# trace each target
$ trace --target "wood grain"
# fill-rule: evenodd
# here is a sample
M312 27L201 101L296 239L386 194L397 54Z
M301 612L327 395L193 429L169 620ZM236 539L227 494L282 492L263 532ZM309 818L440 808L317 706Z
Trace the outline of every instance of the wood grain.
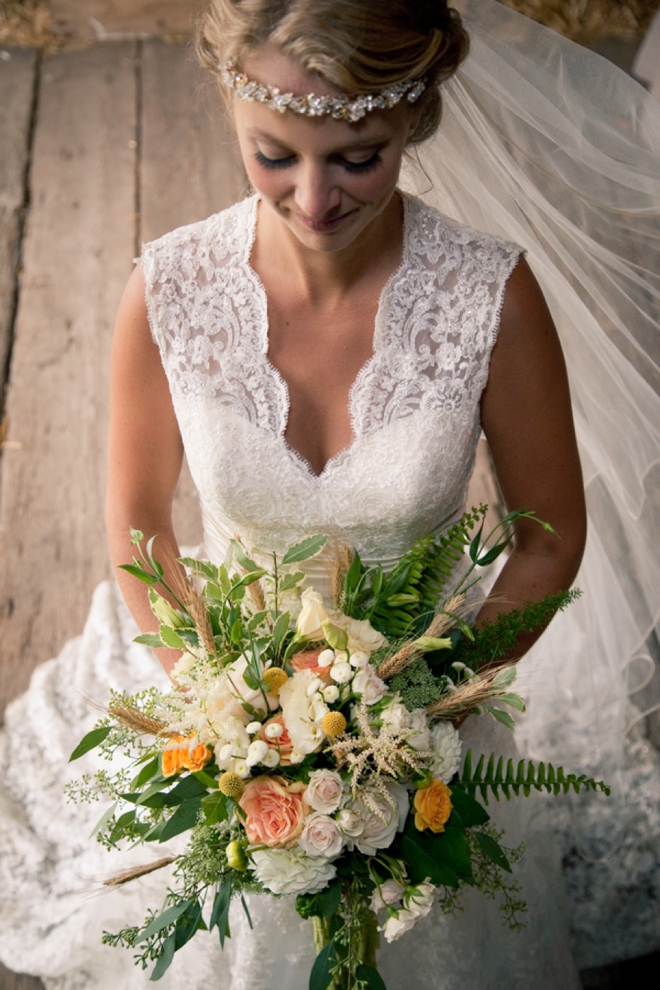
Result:
M140 197L141 206L140 231L142 240L147 242L176 227L202 219L229 206L240 198L245 188L245 178L234 134L223 107L215 82L199 68L190 49L171 46L155 40L144 43L142 58L142 85ZM201 541L202 529L197 496L188 468L184 465L174 504L174 527L181 544L196 545Z
M135 35L191 35L194 20L204 8L206 0L83 0L50 0L56 33L82 38L102 40L128 34Z
M0 403L4 385L3 381L11 338L15 283L18 258L20 226L24 195L24 178L27 161L36 54L33 50L7 49L8 59L0 61L0 133L2 137L2 154L0 160Z
M82 630L94 585L109 573L103 522L110 338L117 303L130 270L134 244L135 106L134 43L100 45L87 51L54 55L44 60L31 180L31 207L24 247L24 268L7 404L9 446L4 450L0 496L0 640L3 646L0 673L0 705L24 689L34 666L59 650L66 639Z

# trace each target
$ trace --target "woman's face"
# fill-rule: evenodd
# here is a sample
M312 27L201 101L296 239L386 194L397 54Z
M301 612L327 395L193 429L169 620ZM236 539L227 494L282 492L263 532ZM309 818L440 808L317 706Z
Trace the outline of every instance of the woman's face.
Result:
M350 245L390 203L397 183L402 157L413 122L410 105L403 102L391 110L373 111L354 124L326 117L311 118L288 111L280 113L261 104L244 102L234 98L235 120L242 156L249 179L267 206L280 218L303 245L316 251L335 251ZM277 51L264 46L249 57L242 67L248 78L295 94L338 95L342 93L318 77L305 73L291 60Z

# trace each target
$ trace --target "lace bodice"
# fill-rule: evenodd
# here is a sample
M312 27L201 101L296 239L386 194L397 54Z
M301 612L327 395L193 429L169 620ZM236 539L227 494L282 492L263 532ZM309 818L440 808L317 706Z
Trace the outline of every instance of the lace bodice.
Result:
M263 285L249 263L259 206L256 196L202 222L181 228L146 246L141 261L145 275L150 324L161 353L192 474L201 498L208 554L221 556L228 538L238 532L249 547L280 550L305 535L325 531L358 548L365 559L387 562L407 549L415 539L444 526L462 509L479 431L479 400L487 379L489 356L496 336L505 283L521 251L512 243L456 225L414 199L405 197L404 244L401 263L382 290L374 331L373 356L361 369L349 394L353 441L317 474L284 440L289 407L287 385L268 359L267 299Z

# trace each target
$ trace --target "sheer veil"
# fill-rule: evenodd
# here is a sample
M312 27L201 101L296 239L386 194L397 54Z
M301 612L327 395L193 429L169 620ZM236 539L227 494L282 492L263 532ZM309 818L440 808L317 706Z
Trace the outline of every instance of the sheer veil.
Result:
M471 53L459 72L443 89L444 113L440 131L408 166L404 184L445 213L474 227L504 236L523 245L549 302L566 354L587 493L590 525L587 552L576 583L584 593L581 601L556 619L522 666L521 675L532 704L518 734L528 755L608 778L620 800L609 801L608 828L587 828L582 807L575 825L588 856L610 853L625 834L630 781L626 764L626 738L633 723L660 704L660 693L653 680L660 595L660 107L642 87L605 60L492 0L453 0L471 35Z

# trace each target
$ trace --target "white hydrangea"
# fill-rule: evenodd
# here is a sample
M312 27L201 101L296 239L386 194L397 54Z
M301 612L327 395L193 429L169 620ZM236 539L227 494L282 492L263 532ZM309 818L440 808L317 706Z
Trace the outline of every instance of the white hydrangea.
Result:
M431 748L433 755L430 769L433 776L447 784L460 768L462 746L458 731L448 722L439 722L431 731Z
M336 876L336 868L326 857L307 856L300 848L295 847L288 849L261 849L251 853L256 878L268 890L275 894L318 893Z

